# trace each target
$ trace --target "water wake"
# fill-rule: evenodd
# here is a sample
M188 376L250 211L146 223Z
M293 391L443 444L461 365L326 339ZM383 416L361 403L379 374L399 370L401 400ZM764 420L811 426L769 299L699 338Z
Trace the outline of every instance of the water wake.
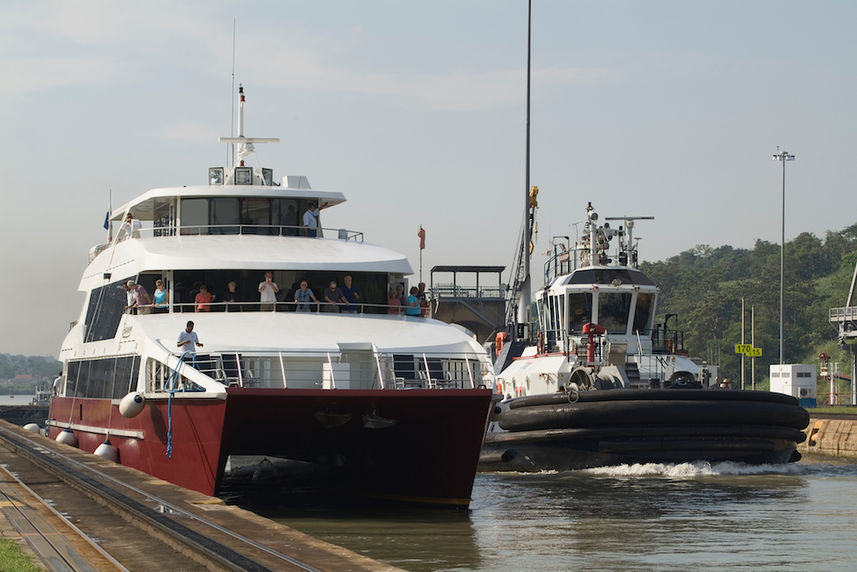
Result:
M687 479L700 477L724 475L738 476L743 475L818 475L837 476L855 473L855 468L824 464L806 464L800 463L751 465L733 462L712 463L703 461L681 463L652 463L610 466L578 470L580 474L618 478L642 478L661 477L669 479Z

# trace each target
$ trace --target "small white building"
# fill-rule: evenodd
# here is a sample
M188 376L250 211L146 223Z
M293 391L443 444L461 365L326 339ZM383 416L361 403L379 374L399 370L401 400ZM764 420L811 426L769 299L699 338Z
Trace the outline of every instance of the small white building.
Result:
M776 364L770 366L770 391L782 393L796 397L802 407L817 407L817 373L815 364Z

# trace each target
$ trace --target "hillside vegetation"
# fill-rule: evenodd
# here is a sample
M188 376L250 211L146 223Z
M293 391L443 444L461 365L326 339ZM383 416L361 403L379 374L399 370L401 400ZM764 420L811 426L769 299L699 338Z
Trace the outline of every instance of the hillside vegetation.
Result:
M21 393L30 393L36 385L52 382L61 369L61 363L50 357L15 355L0 353L0 390L4 393L10 392Z
M734 345L741 342L741 306L743 297L745 308L745 342L750 343L751 308L755 307L755 346L762 348L763 356L756 360L756 377L767 387L768 366L779 361L780 245L758 240L753 249L735 249L728 245L717 248L699 245L664 261L641 264L641 268L662 290L658 313L661 318L667 313L678 314L678 329L684 332L685 346L692 354L720 366L719 375L737 381L740 376L740 356L734 353ZM838 327L828 321L828 308L844 306L857 260L857 223L839 232L828 231L823 240L810 233L803 233L785 245L784 334L784 362L789 363L818 363L818 353L825 352L839 365L841 373L850 373L851 353L837 348ZM749 359L746 378L749 384Z

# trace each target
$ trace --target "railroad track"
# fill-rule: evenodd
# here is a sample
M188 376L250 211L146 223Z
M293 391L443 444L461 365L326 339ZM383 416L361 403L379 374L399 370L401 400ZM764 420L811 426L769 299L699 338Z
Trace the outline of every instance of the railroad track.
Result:
M225 526L215 518L207 518L203 511L188 510L165 497L161 497L109 475L88 463L89 456L78 460L82 453L75 451L68 455L56 450L60 446L46 446L44 439L0 423L0 446L14 453L14 464L6 458L0 460L11 471L18 474L21 485L36 488L28 479L45 487L55 496L67 496L56 491L60 481L64 489L76 491L68 496L82 495L99 506L107 509L126 523L133 524L134 530L125 533L125 540L114 543L127 553L129 539L135 552L145 558L147 552L155 556L155 565L163 569L192 568L202 569L259 571L288 569L312 571L340 567L346 563L350 569L390 569L383 565L358 556L350 557L344 550L333 546L321 568L306 561L273 548ZM110 543L103 540L98 543L90 542L119 569L125 569L119 562L125 562L128 556L110 556L100 545L109 550ZM49 550L58 564L57 570L89 570L97 568L76 565L74 558L62 560ZM62 508L61 499L51 498L50 502L63 511L84 511L79 502L77 508ZM138 562L135 567L149 568L149 563ZM99 538L110 532L102 530L95 533ZM39 523L30 523L31 528L38 529ZM24 467L24 461L37 469ZM45 539L42 545L50 545L50 539ZM307 540L310 549L318 549ZM163 545L160 550L154 547L158 544Z

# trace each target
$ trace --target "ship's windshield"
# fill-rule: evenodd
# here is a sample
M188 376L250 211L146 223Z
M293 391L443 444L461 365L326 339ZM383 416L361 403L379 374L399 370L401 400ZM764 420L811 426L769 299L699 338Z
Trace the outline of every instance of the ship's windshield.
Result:
M576 292L570 294L568 298L569 310L569 334L581 333L583 326L591 321L592 313L592 294L588 292Z
M654 303L654 295L650 293L644 293L640 292L637 296L637 301L632 333L639 332L646 336L651 328L652 315L652 311Z
M617 334L626 334L627 328L631 305L632 294L629 292L622 292L610 293L600 292L598 298L598 323L606 329L608 333Z
M250 234L295 235L302 234L302 214L315 199L274 199L254 197L214 197L212 198L183 198L180 205L181 221L181 235L200 234ZM159 217L159 221L167 217ZM157 229L162 233L164 229Z

